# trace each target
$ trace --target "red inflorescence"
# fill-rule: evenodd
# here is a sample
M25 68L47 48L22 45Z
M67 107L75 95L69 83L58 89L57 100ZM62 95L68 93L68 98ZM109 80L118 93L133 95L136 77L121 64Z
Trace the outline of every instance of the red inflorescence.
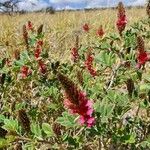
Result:
M47 71L46 63L45 65L44 62L41 60L40 59L38 63L39 65L39 69L42 74L45 74Z
M40 40L38 41L37 42L36 48L34 54L34 55L37 60L40 56L42 50L43 42L44 41Z
M79 56L78 49L75 47L74 46L71 50L72 60L75 62L77 62L78 58L79 60Z
M141 68L142 65L145 65L146 62L150 60L149 54L145 51L145 47L143 38L140 36L138 37L137 38L137 52L138 50L137 59L137 66L135 67L140 68Z
M27 29L33 31L33 25L30 20L29 22L28 20Z
M94 77L97 76L97 72L96 71L93 67L93 60L94 60L93 56L91 52L89 52L87 56L87 58L85 62L85 66L88 70L90 74Z
M22 78L25 78L32 72L28 69L30 68L26 66L22 66L21 70L21 74Z
M40 45L37 45L34 53L35 58L38 59L40 56L42 50Z
M83 29L85 32L89 32L90 29L88 24L87 23L83 25Z
M119 33L121 33L125 28L127 23L126 16L121 16L123 17L118 18L117 23L116 23Z
M137 59L138 63L137 64L137 68L141 68L142 65L145 65L146 62L150 60L149 59L147 52L142 52L138 54Z
M81 125L85 124L89 127L93 126L95 121L94 117L92 117L93 112L92 103L88 98L87 98L85 93L81 91L78 91L78 95L77 100L78 98L79 104L77 105L73 104L69 98L69 96L66 100L65 98L64 104L71 112L71 113L75 114L79 114L80 116L79 121Z
M98 35L96 36L102 37L103 37L103 36L105 33L102 27L103 26L100 26L96 33Z
M65 95L66 99L64 101L64 105L70 110L72 114L79 114L80 116L79 121L81 125L85 124L86 125L89 127L92 127L95 123L95 118L93 117L93 113L92 102L89 100L84 92L78 89L76 85L72 81L62 74L59 73L58 76L58 78L62 85L65 91Z
M125 15L125 10L124 6L122 2L121 1L118 5L118 19L116 23L118 30L120 35L122 35L122 33L126 26L127 22L126 13Z

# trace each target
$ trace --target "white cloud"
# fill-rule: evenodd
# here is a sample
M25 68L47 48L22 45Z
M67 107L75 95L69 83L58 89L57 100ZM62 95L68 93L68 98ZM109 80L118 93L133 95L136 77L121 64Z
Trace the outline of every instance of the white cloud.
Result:
M88 0L49 0L49 2L54 3L79 3L87 1L90 1Z
M68 5L62 8L63 7L57 7L57 10L63 10L61 9L68 10L75 10L75 8Z
M19 9L23 10L21 9L28 10L32 10L30 11L34 10L38 10L44 8L48 6L48 3L44 2L46 1L40 0L25 0L23 1L18 4L19 8Z
M34 10L38 10L46 7L50 5L44 1L46 0L22 0L22 1L18 3L18 8L21 10L30 10L30 11ZM9 0L0 0L0 2L4 2Z
M135 6L138 5L142 5L146 3L148 1L146 0L138 0L136 1L131 3L130 1L130 4Z
M21 0L23 1L18 4L20 10L24 9L25 10L36 10L50 6L51 3L56 9L73 9L79 7L80 9L81 4L86 8L100 7L113 6L117 5L117 3L121 0ZM145 4L147 0L122 0L122 2L126 5L141 5ZM0 2L4 2L8 0L0 0ZM33 5L34 4L36 5Z

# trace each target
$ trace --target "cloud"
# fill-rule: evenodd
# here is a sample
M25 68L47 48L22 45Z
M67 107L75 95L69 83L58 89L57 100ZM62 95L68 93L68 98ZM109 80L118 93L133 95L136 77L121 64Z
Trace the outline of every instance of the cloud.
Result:
M33 10L37 10L48 7L50 5L48 3L43 0L25 0L21 2L18 4L20 10L25 9L23 10L28 10L32 11Z
M105 7L116 6L120 0L21 0L23 1L18 4L20 10L24 9L25 10L36 10L48 7L48 6L52 6L57 9L69 9L84 8L88 8L101 7ZM122 2L126 5L131 5L135 6L137 5L141 5L145 4L147 0L122 0ZM0 0L0 2L4 2L8 0Z
M50 3L58 3L56 4L60 3L58 4L65 3L83 3L87 1L91 1L89 0L49 0Z
M22 0L22 1L18 3L18 6L19 10L27 10L31 11L34 10L32 11L37 10L48 7L49 6L49 2L48 4L45 0ZM5 2L9 0L7 0L0 0L0 2Z
M67 6L73 7L74 9L75 5L77 9L77 7L80 8L84 8L82 7L86 8L101 7L105 7L116 6L120 0L49 0L49 2L53 4L53 6L57 7L55 8L59 7L64 8ZM144 5L146 2L146 0L122 0L122 2L126 5Z
M147 0L136 0L135 2L129 3L134 6L146 4Z

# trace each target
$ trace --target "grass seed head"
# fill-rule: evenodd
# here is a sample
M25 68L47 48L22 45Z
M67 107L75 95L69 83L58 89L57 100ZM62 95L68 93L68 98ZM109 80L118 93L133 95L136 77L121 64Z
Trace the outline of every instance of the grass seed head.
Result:
M25 132L26 131L28 134L30 131L30 121L25 110L23 109L22 109L18 111L18 119L21 125Z

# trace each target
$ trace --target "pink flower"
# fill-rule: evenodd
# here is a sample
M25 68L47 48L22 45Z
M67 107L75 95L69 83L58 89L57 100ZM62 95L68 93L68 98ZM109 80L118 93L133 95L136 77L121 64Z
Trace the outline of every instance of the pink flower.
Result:
M91 52L89 52L89 55L88 53L87 58L85 62L85 66L88 70L90 74L94 77L97 76L97 72L96 71L93 67L93 61L94 59Z
M74 62L77 62L78 58L79 58L78 49L74 47L71 49L72 59Z
M73 114L79 114L80 116L80 117L79 121L81 125L85 124L89 127L93 126L95 122L95 120L92 116L93 112L93 108L92 107L91 102L82 91L78 91L78 99L79 103L78 105L71 103L71 100L69 98L65 100L64 105L65 103L66 108L70 109L70 112Z
M87 23L83 25L83 29L85 32L89 32L90 29L88 24Z
M89 127L91 127L93 126L95 122L95 118L93 116L93 111L94 111L92 107L93 104L92 103L87 97L85 93L78 89L74 83L69 79L65 76L59 73L58 76L58 78L62 85L65 91L65 95L66 99L65 98L64 103L65 107L69 109L72 114L78 114L80 117L79 121L81 125L85 124L86 125Z

